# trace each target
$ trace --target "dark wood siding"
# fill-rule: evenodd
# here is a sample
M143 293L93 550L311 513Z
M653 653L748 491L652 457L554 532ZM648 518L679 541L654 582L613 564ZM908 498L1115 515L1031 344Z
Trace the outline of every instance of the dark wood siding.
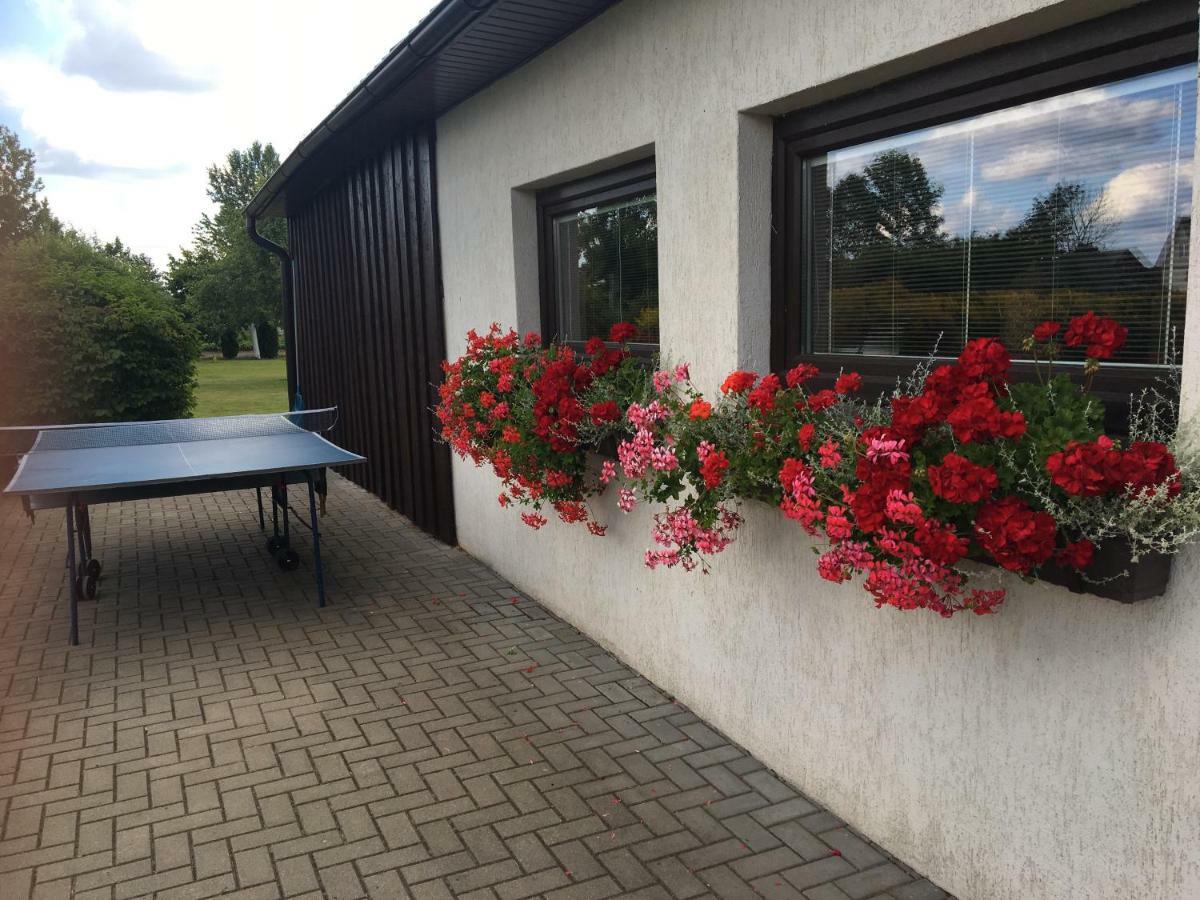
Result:
M289 216L289 238L295 261L298 381L308 408L338 405L341 411L337 440L348 448L367 457L367 465L348 468L344 474L447 543L455 543L449 450L435 438L436 418L433 414L445 345L436 214L433 129L431 125L396 138L386 149L355 165L324 187L301 212Z

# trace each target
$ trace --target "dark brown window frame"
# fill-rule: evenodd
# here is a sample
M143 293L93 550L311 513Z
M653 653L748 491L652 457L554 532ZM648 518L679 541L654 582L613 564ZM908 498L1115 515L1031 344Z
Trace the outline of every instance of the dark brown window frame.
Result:
M776 120L773 171L771 366L779 373L802 361L818 364L830 382L840 368L857 370L871 390L887 391L920 361L912 358L804 352L802 224L805 199L801 166L805 159L826 152L1187 63L1197 61L1197 8L1193 0L1152 0L1139 6L945 64L871 89L790 113ZM1126 428L1129 394L1152 383L1162 372L1138 367L1106 366L1092 389L1110 410L1110 428ZM1033 378L1032 363L1014 363L1014 377Z
M555 274L554 243L554 219L561 215L628 198L651 191L656 192L656 167L654 157L645 159L538 191L537 199L538 261L542 339L546 341L559 337L559 317L554 295ZM657 352L658 344L638 344L631 348L636 355L648 357ZM580 349L584 341L566 340L568 344Z

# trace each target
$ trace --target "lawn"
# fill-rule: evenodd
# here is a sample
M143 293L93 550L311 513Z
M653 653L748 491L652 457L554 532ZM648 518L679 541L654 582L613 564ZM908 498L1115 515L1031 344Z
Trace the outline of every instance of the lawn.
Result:
M195 416L201 417L284 411L288 408L285 363L283 358L271 360L239 359L200 359L196 364L197 380Z

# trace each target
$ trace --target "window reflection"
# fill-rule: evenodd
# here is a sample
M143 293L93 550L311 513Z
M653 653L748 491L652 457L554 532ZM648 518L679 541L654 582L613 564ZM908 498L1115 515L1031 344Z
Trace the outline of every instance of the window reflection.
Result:
M954 354L972 337L998 336L1016 348L1035 323L1046 318L1061 319L1090 309L1122 319L1132 330L1120 362L1147 365L1164 363L1172 328L1181 332L1187 277L1196 96L1194 64L833 152L807 161L806 294L812 324L809 351L924 356L938 343L939 353Z

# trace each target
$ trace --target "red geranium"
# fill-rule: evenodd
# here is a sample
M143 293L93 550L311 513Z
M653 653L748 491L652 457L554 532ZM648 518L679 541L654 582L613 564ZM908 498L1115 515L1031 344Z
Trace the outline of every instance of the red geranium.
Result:
M625 343L633 339L637 335L637 330L635 326L626 322L620 322L613 325L610 329L609 340L614 343Z
M995 471L990 467L976 464L958 454L951 452L944 457L941 465L930 465L927 471L930 484L934 494L952 503L962 503L971 504L980 502L990 496L998 486L999 482Z
M1170 480L1167 492L1173 496L1181 490L1178 467L1173 456L1164 444L1157 442L1134 442L1121 456L1119 467L1119 483L1124 486L1132 493L1138 493L1155 488Z
M1098 360L1110 359L1124 344L1128 335L1128 329L1113 319L1098 316L1090 311L1071 320L1064 337L1064 342L1068 347L1086 346L1085 353L1090 358Z
M967 342L958 359L958 365L962 373L969 378L975 380L984 380L1001 381L1006 377L1011 364L1011 358L1004 344L993 338L980 338Z
M719 485L729 467L729 460L723 451L711 451L704 458L700 468L701 476L707 488L714 489Z
M731 373L723 382L720 387L721 392L727 394L738 394L746 392L753 386L757 379L757 374L753 372L739 370Z
M604 423L616 421L621 418L621 411L618 405L615 401L604 401L592 405L590 409L590 417L593 424L600 425Z
M1044 343L1048 342L1056 336L1061 329L1061 324L1053 321L1045 321L1036 326L1033 331L1033 336L1036 341Z
M936 563L946 566L955 564L966 555L968 548L968 541L956 533L955 528L933 520L925 520L915 532L913 539L924 555Z
M747 401L750 406L764 412L768 412L774 409L775 396L781 388L779 378L774 374L767 374L761 381L748 395Z
M691 405L689 409L689 418L696 420L702 420L710 418L712 411L712 407L710 403L701 399L696 399Z
M800 363L786 373L785 381L789 388L793 388L814 377L819 374L819 369L814 365L807 363Z
M1004 411L999 408L984 383L976 383L963 392L961 401L949 414L945 420L951 425L955 436L960 442L968 443L998 438L1018 438L1025 433L1025 419L1019 411Z
M812 394L808 399L808 408L814 412L819 412L831 406L837 402L838 396L833 390L825 389Z
M1120 453L1108 437L1101 436L1093 442L1069 442L1064 450L1048 455L1045 465L1053 483L1073 496L1095 496L1106 493L1119 484L1119 479Z
M806 423L797 430L797 442L802 450L809 450L815 434L815 426L811 423Z
M1032 510L1024 500L1014 496L1006 496L982 506L975 519L975 533L980 544L1003 568L1022 573L1027 572L1045 562L1053 554L1057 523L1049 514Z
M1071 543L1058 550L1055 555L1055 561L1058 565L1081 570L1087 567L1093 559L1095 548L1094 544L1085 538L1081 540Z
M852 372L842 374L838 377L835 383L834 389L836 393L845 395L860 390L862 386L862 379L859 373Z

